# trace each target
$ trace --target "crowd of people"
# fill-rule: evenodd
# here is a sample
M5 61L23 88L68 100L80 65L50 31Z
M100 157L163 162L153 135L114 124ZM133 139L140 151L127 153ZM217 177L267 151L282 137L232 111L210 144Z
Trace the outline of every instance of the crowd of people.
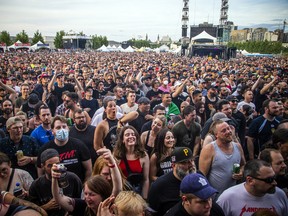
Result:
M0 176L1 202L0 215L22 215L27 214L59 216L66 215L108 216L112 215L201 216L275 215L284 216L288 214L288 73L288 59L280 57L246 57L240 55L236 58L227 60L209 57L182 57L169 53L103 53L102 52L78 51L39 52L29 53L24 51L0 53ZM21 194L16 193L20 186Z

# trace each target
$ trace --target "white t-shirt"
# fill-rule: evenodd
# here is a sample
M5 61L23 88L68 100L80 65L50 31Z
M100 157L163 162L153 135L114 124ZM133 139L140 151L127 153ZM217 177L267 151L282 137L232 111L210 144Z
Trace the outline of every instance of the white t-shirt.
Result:
M288 203L287 198L284 192L280 188L276 187L276 192L273 194L266 194L261 197L256 197L247 192L246 188L244 186L245 182L241 184L237 185L227 189L220 196L217 201L217 203L223 210L226 216L251 216L255 212L260 209L268 209L276 212L280 216L288 216Z

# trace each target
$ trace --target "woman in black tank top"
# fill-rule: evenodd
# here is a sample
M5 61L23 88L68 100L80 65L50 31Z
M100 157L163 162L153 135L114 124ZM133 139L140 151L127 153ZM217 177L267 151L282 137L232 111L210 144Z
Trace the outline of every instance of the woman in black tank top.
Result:
M154 143L157 135L160 131L160 130L166 126L166 120L165 116L159 116L155 118L152 123L151 128L149 131L146 131L142 133L140 138L142 146L146 149L148 155L150 158L154 147Z
M113 97L112 96L108 96L104 98L103 103L104 108L103 119L98 125L96 128L95 132L94 141L94 149L97 150L103 147L104 146L112 151L116 143L117 137L117 129L118 119L116 118L116 114L117 110L116 107L116 103Z
M168 128L163 128L158 134L155 141L155 146L152 155L150 159L150 181L155 181L159 176L163 175L172 171L171 156L171 154L174 148L175 142L175 140L173 134Z

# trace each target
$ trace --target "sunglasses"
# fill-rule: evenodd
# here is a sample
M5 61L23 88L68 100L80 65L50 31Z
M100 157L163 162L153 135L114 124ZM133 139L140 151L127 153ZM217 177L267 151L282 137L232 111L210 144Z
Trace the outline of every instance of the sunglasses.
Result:
M276 179L276 176L269 177L264 179L251 176L253 178L264 182L269 184L273 183Z

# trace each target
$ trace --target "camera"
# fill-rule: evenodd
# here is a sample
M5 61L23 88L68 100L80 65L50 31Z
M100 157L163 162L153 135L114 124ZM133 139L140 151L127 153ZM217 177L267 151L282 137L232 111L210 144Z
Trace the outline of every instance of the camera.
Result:
M57 164L57 166L58 172L62 172L62 173L67 171L67 169L64 164Z

